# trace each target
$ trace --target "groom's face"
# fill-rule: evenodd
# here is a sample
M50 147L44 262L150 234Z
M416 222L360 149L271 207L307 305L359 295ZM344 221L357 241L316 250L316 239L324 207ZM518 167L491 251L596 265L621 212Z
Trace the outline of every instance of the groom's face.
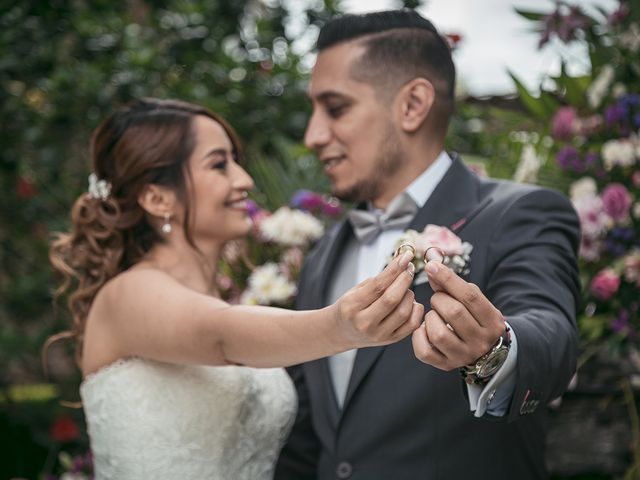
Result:
M305 145L316 152L333 187L333 193L339 198L352 201L371 201L377 204L377 200L383 197L403 163L403 157L397 128L393 117L392 102L380 100L378 93L372 84L357 80L353 77L352 66L364 52L364 48L355 42L346 42L327 48L319 54L311 78L309 92L313 110L305 135Z

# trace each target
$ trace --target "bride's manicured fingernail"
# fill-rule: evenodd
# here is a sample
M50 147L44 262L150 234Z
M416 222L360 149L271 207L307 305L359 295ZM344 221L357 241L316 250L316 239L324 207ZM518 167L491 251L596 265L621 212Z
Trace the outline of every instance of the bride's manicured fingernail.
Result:
M408 266L406 265L410 263L413 258L414 254L410 251L406 251L402 256L400 262L401 266Z
M410 262L407 267L407 271L413 276L415 271L415 267L413 263Z

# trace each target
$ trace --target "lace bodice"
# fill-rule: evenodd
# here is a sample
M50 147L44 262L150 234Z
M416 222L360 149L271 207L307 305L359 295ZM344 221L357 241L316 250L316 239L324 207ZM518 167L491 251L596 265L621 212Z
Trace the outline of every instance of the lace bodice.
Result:
M284 369L259 369L232 366L216 367L171 365L136 358L119 361L86 378L80 388L93 453L96 480L111 479L123 480L157 479L212 480L217 479L272 479L275 461L294 419L297 406L295 390Z

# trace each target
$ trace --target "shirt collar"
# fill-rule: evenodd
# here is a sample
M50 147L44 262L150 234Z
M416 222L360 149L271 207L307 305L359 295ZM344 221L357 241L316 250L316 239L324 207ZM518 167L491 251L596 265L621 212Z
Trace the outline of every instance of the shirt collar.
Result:
M443 150L433 163L410 184L405 191L416 203L419 208L423 207L436 187L447 172L452 163L450 156Z

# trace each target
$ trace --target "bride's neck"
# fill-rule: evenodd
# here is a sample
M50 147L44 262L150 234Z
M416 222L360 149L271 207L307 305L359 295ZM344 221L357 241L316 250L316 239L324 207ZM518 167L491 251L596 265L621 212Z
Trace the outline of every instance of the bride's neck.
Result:
M212 249L207 252L199 252L189 245L180 247L169 244L157 244L148 252L139 264L142 267L146 266L159 269L170 275L183 285L198 292L219 297L219 293L216 282L217 266L220 255L220 248Z

